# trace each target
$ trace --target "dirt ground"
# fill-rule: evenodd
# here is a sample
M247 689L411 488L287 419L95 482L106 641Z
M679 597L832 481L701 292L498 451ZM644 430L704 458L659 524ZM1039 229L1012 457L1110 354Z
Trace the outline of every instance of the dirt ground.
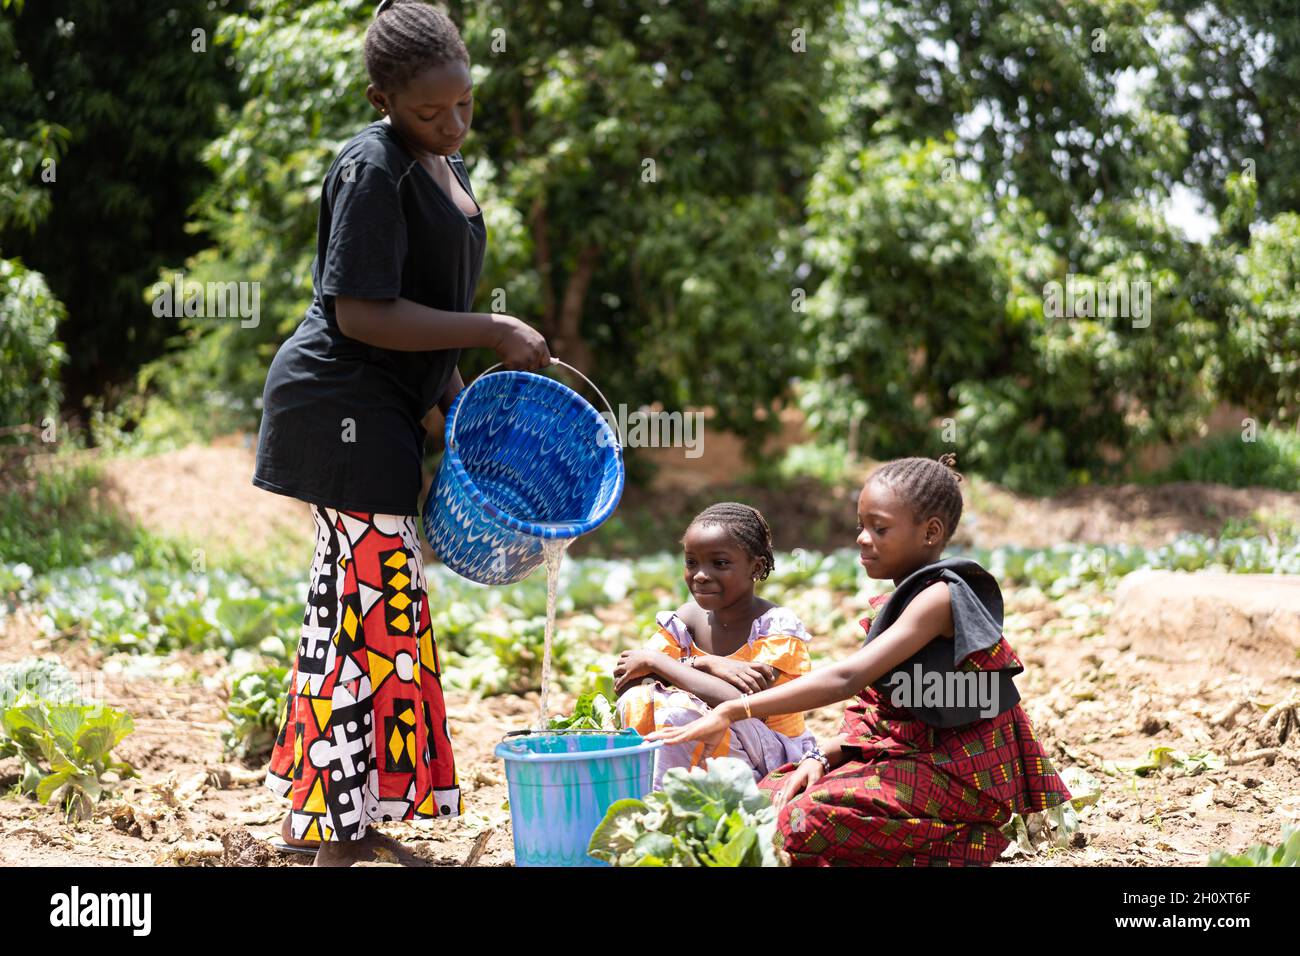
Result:
M1300 672L1270 676L1257 672L1205 673L1204 668L1136 651L1130 640L1107 637L1099 616L1080 613L1085 604L1050 602L1024 592L1009 594L1006 634L1028 668L1017 681L1026 711L1058 767L1081 766L1102 781L1102 799L1085 813L1074 847L1050 850L997 865L1202 865L1212 850L1276 841L1283 824L1300 822L1300 730L1294 718L1264 733L1255 729L1268 708L1289 698L1300 704ZM307 865L308 857L275 853L264 841L277 833L286 803L261 785L265 765L223 761L220 739L225 701L224 658L218 653L168 655L149 673L132 673L122 655L106 660L83 644L47 643L27 618L11 620L0 642L0 663L33 653L56 654L73 670L103 670L105 702L133 714L136 728L116 752L138 769L141 777L124 781L87 822L65 826L58 810L14 794L0 801L0 865ZM503 769L491 751L505 732L527 726L537 711L536 695L477 698L450 692L449 714L466 803L466 816L453 820L383 824L380 830L404 843L416 865L463 865L483 838L479 865L510 865L512 853ZM1103 760L1134 761L1160 743L1188 752L1207 749L1230 760L1263 751L1248 763L1186 777L1104 777ZM814 637L819 655L835 657L854 648L852 631ZM810 728L819 736L833 735L839 723L839 706L811 713ZM16 761L0 761L0 785L11 786L16 777ZM571 704L562 694L552 694L557 710Z
M1164 645L1158 654L1130 637L1106 633L1109 599L1106 595L1048 601L1035 591L1008 591L1005 633L1027 666L1017 682L1027 713L1059 768L1080 766L1102 781L1101 799L1085 812L1073 845L998 865L1202 865L1211 851L1276 841L1284 824L1300 822L1300 667L1288 674L1241 656L1212 673ZM145 662L122 655L106 659L84 642L45 639L21 611L0 626L0 664L34 654L55 655L74 670L103 672L105 703L132 713L136 729L115 752L137 768L141 777L124 781L88 821L66 826L59 811L12 792L0 800L0 865L307 865L309 856L276 854L264 841L278 832L286 803L261 785L265 765L222 761L221 739L227 682L222 654L179 653ZM306 506L250 486L251 451L237 442L150 459L108 463L122 506L156 531L226 536L243 547L260 547L299 528L308 551ZM1029 503L991 493L974 499L978 544L994 544L1022 532L1019 543L1034 544L1033 530L1049 520L1073 540L1120 541L1218 525L1229 516L1245 517L1261 506L1296 515L1298 496L1244 492L1207 486L1164 486ZM406 844L416 865L511 864L512 851L503 768L491 751L505 732L529 725L537 709L536 694L478 699L450 692L448 710L467 811L462 819L381 825L380 830ZM1136 761L1157 745L1220 754L1230 765L1191 776L1104 776L1104 761ZM811 623L816 656L833 658L853 648L858 638L850 629L829 635ZM810 728L820 737L834 734L842 709L835 706L810 714ZM0 789L16 783L16 761L0 761ZM571 701L553 692L556 711Z

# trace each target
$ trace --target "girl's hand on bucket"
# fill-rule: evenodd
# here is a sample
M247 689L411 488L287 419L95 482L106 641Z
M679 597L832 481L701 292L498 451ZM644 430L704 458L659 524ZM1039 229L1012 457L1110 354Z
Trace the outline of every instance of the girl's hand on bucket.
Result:
M706 741L710 750L714 749L729 728L731 721L721 713L719 708L715 708L690 723L681 726L669 728L651 733L644 738L649 741L662 740L667 746L699 740Z
M504 366L509 370L530 371L547 367L553 363L545 338L536 330L524 322L512 316L501 314L493 317L499 331L492 346Z

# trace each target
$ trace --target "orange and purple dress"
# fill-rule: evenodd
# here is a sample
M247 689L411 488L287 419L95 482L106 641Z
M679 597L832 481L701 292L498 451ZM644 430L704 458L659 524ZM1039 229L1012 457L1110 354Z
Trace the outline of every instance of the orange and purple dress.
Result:
M814 736L805 729L803 713L748 719L735 722L714 749L705 754L706 742L666 745L657 749L652 788L660 789L664 773L670 768L702 766L707 758L727 756L743 760L753 768L757 778L782 765L797 760L816 745ZM772 686L779 686L810 671L809 633L798 617L788 608L775 605L755 620L745 644L728 657L733 660L766 664L776 669L778 676ZM616 704L623 725L642 734L691 723L712 708L694 695L650 676L624 692ZM687 625L675 611L662 611L656 616L657 630L645 647L681 662L704 653L695 646Z

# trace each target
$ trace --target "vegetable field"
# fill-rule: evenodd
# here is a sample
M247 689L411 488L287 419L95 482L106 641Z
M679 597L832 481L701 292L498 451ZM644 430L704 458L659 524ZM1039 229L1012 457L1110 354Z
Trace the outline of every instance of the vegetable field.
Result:
M0 562L0 706L0 864L306 865L309 857L277 854L265 841L278 832L286 805L261 785L301 620L309 545L289 536L263 554L197 556L185 548L137 547L71 566L36 568L26 562ZM1287 669L1261 665L1244 646L1229 668L1208 669L1193 654L1157 653L1109 627L1118 583L1142 568L1239 573L1300 572L1300 537L1293 523L1266 518L1232 523L1218 536L1189 531L1147 546L1117 534L1108 542L1047 548L964 546L1001 581L1008 606L1004 631L1028 668L1017 680L1027 712L1076 799L1053 817L1012 821L1013 843L1001 865L1204 865L1211 857L1242 865L1295 858L1300 813L1300 658ZM426 568L435 635L443 652L450 724L467 811L460 819L380 827L393 841L381 862L408 865L508 865L513 858L503 768L490 752L504 733L530 725L536 718L546 597L542 574L505 589L466 583L430 559ZM685 596L677 554L664 550L633 558L567 558L561 574L552 715L562 725L590 729L610 725L611 672L618 654L650 636L656 611L679 605ZM776 571L760 588L765 597L793 608L813 631L814 667L853 649L870 599L888 586L864 577L852 549L777 551ZM758 861L764 852L749 836L768 824L751 797L718 811L734 815L737 838L700 847L713 860ZM610 858L628 855L639 809L631 806L607 833ZM810 728L820 737L836 732L839 706L811 713ZM226 448L236 466L246 452Z

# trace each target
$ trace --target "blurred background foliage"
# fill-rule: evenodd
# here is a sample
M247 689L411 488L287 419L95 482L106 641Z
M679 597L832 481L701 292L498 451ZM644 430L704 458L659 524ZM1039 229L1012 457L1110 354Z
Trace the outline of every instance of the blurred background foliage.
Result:
M755 454L778 418L757 412L799 403L821 445L880 458L958 449L964 467L1023 491L1125 477L1142 447L1194 438L1214 406L1238 406L1264 426L1260 460L1291 462L1300 403L1300 150L1296 138L1300 20L1280 3L1168 0L928 0L567 3L448 3L473 58L477 112L464 154L487 217L490 244L476 307L487 312L500 289L505 310L535 323L559 356L588 371L615 402L715 408L717 425L742 434ZM265 367L307 308L321 178L340 146L372 119L360 49L373 3L230 0L0 2L0 360L0 423L6 440L54 415L91 441L182 441L257 426ZM189 279L260 282L261 323L154 317L150 289L179 271ZM1043 302L1048 282L1150 283L1149 325L1107 317L1054 318ZM1211 227L1195 237L1170 212L1190 200ZM466 377L490 364L491 354L466 354ZM1223 453L1211 448L1194 459L1210 474Z

